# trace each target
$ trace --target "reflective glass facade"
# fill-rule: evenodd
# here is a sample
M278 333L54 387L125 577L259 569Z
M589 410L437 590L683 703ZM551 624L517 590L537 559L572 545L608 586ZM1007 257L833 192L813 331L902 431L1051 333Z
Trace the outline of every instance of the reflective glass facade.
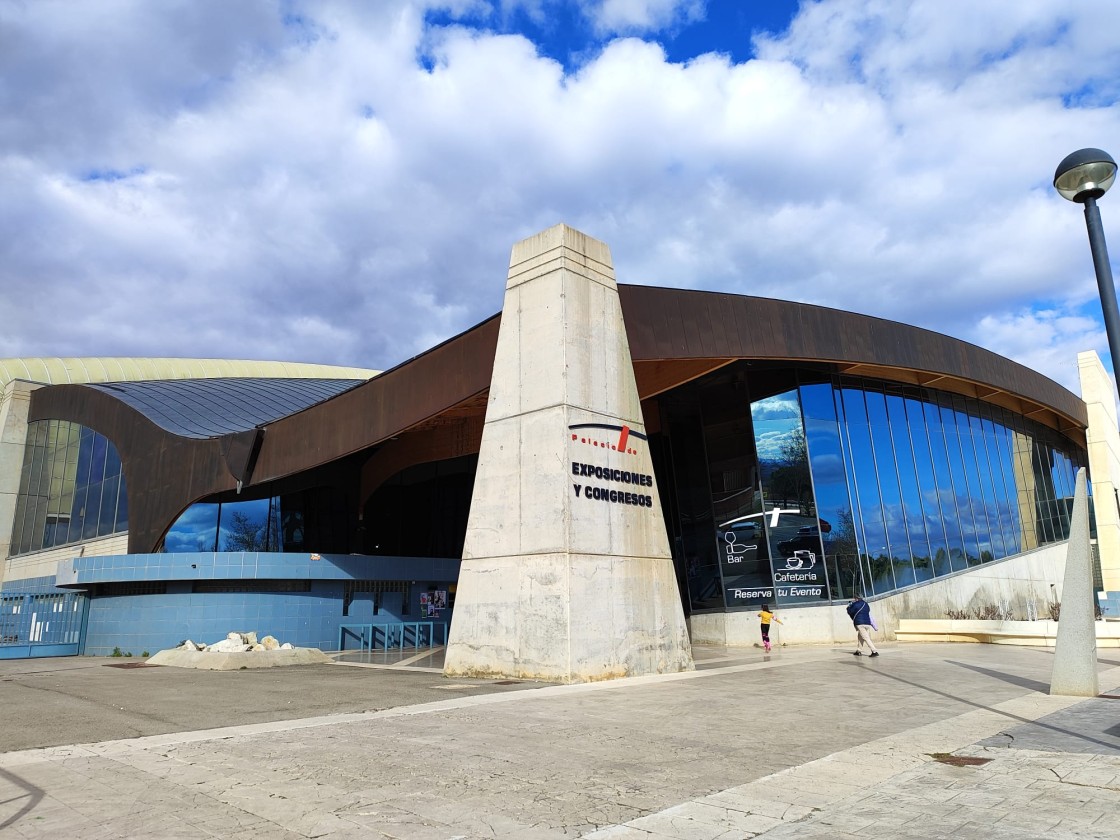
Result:
M14 518L11 555L23 554L128 531L127 495L119 456L112 442L90 429L68 421L45 420L28 423L27 442Z
M673 551L688 608L697 612L768 604L808 604L890 592L1067 538L1075 472L1084 462L1084 452L1056 431L994 405L960 395L923 388L832 374L824 370L742 362L657 398L661 431L651 439Z
M410 466L381 483L355 518L351 512L359 488L342 478L337 484L318 486L256 499L230 494L192 505L177 518L164 537L162 551L169 553L210 552L316 552L389 556L457 558L461 556L478 456L471 455Z
M349 552L347 534L350 529L345 512L348 506L341 494L333 488L322 487L256 499L246 499L236 496L227 501L195 503L179 516L165 535L162 551L172 553L215 552Z

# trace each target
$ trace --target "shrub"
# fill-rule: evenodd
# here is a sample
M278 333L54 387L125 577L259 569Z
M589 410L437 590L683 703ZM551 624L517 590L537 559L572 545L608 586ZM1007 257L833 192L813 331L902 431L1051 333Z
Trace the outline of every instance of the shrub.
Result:
M115 657L122 657L123 654L119 646L115 646L110 656Z
M1006 601L1003 605L989 604L978 606L971 610L963 609L950 609L946 611L946 617L955 620L1013 620L1013 615Z
M991 604L976 607L975 614L975 618L979 620L995 620L1001 618L1001 612L998 606Z

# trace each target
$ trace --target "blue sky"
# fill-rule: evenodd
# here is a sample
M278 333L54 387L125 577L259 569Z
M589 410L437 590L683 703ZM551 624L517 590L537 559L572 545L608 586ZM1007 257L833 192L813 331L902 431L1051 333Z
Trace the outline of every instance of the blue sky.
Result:
M778 33L787 29L799 6L798 0L711 0L705 3L635 3L615 5L632 10L630 26L622 22L610 29L597 28L593 17L596 5L565 2L513 3L506 5L474 4L461 9L443 8L431 10L425 18L433 26L462 25L525 37L532 41L540 53L559 62L570 72L593 56L611 39L620 35L640 35L646 31L639 18L643 10L663 8L665 17L657 38L670 62L685 62L707 53L724 53L737 63L754 58L751 36L756 33Z
M897 319L964 339L1010 356L1076 390L1076 353L1085 348L1108 355L1082 216L1049 187L1054 167L1069 152L1088 145L1119 151L1120 5L1084 0L804 0L800 3L716 0L382 0L227 4L218 0L113 0L111 5L0 0L0 313L0 356L156 355L299 360L387 368L498 312L513 243L561 220L609 244L621 282L768 295ZM1120 240L1120 199L1107 195L1101 205L1108 237Z

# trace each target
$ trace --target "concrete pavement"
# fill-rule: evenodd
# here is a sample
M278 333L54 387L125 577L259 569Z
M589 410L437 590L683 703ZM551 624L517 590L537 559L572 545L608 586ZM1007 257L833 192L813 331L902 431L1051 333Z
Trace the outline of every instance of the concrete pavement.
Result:
M0 837L281 838L560 838L931 837L1120 837L1120 756L1116 755L1120 700L1049 697L1043 693L1052 659L1046 650L972 645L909 645L889 647L874 661L831 648L782 649L767 657L757 650L696 648L697 672L574 686L501 685L447 681L421 661L402 666L413 670L322 666L367 679L366 705L328 715L316 714L208 730L171 731L139 738L8 752L0 755ZM1120 686L1120 664L1102 652L1101 683L1108 690ZM443 699L394 705L376 694L403 698L414 692L434 692ZM954 767L954 755L991 759L981 764ZM313 685L300 683L310 705L322 704Z
M0 661L0 752L52 745L111 740L173 732L390 708L439 700L448 696L523 690L536 684L485 680L456 681L458 688L450 689L441 675L432 671L433 654L392 651L386 654L354 654L347 657L360 664L392 665L394 670L340 667L328 665L222 672L200 671L169 667L144 667L144 660L104 657L74 657L50 659ZM398 664L414 660L419 667Z

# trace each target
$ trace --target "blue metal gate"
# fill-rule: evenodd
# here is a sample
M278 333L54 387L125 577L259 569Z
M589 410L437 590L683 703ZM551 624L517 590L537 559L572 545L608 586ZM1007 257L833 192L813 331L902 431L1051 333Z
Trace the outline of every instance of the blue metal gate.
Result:
M79 653L88 613L88 599L83 592L47 592L29 593L0 591L0 659L9 659L75 655Z

